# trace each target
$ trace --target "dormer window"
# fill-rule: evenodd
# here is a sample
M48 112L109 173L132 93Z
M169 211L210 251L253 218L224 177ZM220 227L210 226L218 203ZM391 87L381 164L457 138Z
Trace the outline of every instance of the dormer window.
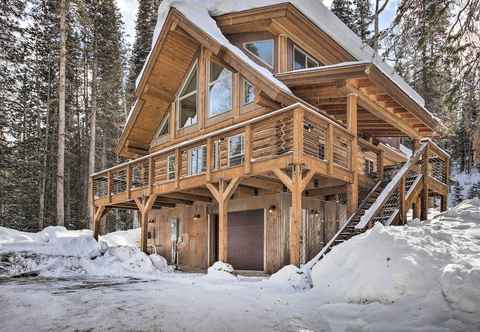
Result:
M302 50L296 46L294 46L293 51L293 60L294 58L293 64L294 70L298 70L312 68L321 66L320 65L320 63L312 57Z
M232 72L217 62L211 61L210 64L208 90L208 116L212 117L232 110L232 96L233 74Z
M272 38L267 40L253 41L244 43L243 46L246 50L256 58L273 69L274 63L274 42Z
M179 129L191 126L197 124L198 93L198 64L199 63L195 62L190 71L180 90L180 92L177 98L177 121Z

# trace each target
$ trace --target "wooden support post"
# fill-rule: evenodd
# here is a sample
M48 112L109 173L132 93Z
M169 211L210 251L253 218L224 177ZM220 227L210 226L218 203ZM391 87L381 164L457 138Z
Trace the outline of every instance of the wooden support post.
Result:
M441 198L441 212L443 212L447 210L448 208L448 195L442 195Z
M280 34L278 35L277 44L277 53L278 65L277 72L279 73L283 73L288 71L288 36L285 34Z
M405 225L406 223L406 213L407 215L406 207L407 209L405 200L406 199L405 186L406 185L405 181L405 177L402 177L401 180L399 187L400 210L400 216L401 224Z
M205 125L208 112L206 108L207 102L206 104L206 100L207 72L207 63L210 64L210 54L205 47L202 46L200 52L198 64L199 73L198 80L198 94L199 98L198 103L198 126L201 131L205 128Z
M216 200L218 204L219 226L219 261L227 262L228 258L228 204L231 197L237 188L240 182L241 178L239 177L234 177L228 184L222 179L219 181L218 188L214 185L210 183L207 183L207 187L212 194Z
M353 136L351 144L351 165L353 181L347 185L347 215L350 216L355 212L358 207L358 181L357 158L358 149L357 126L357 94L353 93L349 93L347 97L347 128Z
M141 200L138 198L135 199L139 212L141 230L140 243L141 250L146 253L148 249L148 220L149 214L158 195L154 194L148 197L148 198Z
M384 152L383 150L379 150L377 157L377 175L378 173L379 180L383 180L384 176Z
M252 134L251 125L247 125L245 129L245 157L245 162L244 166L245 170L245 174L249 174L251 171L252 148Z
M429 199L428 176L428 164L429 148L427 147L424 152L422 158L423 188L421 195L421 214L420 219L423 220L427 220L428 218Z
M237 121L240 116L240 112L241 102L240 98L241 94L237 93L233 93L233 110L234 120ZM240 74L237 72L233 74L233 91L241 91L241 83Z
M290 228L289 237L290 263L296 265L300 265L300 248L302 216L302 198L303 192L315 174L315 170L309 170L304 176L303 174L302 165L293 165L291 178L283 171L279 169L274 169L273 172L278 178L290 191L292 195L292 201L290 221L289 226Z
M94 209L93 228L93 236L98 242L98 239L100 231L100 223L102 218L105 214L107 212L106 207L102 205L98 207L94 206L93 211Z
M303 161L304 135L303 137L304 125L304 111L302 108L294 109L293 138L293 142L294 146L293 151L293 164L301 165Z
M151 195L153 191L154 179L154 165L153 158L150 156L148 160L149 169L148 174L148 178L149 194Z
M333 173L334 161L334 128L332 124L328 122L326 149L326 159L328 163L328 174L332 174Z

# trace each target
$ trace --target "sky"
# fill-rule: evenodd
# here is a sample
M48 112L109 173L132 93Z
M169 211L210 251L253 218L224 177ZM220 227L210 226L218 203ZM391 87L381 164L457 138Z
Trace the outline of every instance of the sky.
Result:
M125 40L132 46L134 42L135 32L135 20L138 8L138 0L116 0L121 12L125 26L125 30L127 35ZM395 13L396 8L399 0L390 0L388 5L384 12L382 13L380 21L381 29L389 25ZM328 7L330 7L332 0L323 0L324 4Z
M127 35L125 40L132 46L134 41L135 35L135 21L138 8L138 0L116 0L123 18L123 21L125 25L125 31Z

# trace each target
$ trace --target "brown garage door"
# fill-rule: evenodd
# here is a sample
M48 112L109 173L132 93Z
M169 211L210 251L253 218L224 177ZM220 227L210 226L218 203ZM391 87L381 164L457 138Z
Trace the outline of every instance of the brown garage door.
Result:
M228 260L236 270L247 270L264 271L264 210L252 210L246 211L229 213L228 218Z

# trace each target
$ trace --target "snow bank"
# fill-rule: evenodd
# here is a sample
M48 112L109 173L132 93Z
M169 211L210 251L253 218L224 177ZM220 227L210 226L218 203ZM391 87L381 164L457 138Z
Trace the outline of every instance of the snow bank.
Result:
M277 285L287 285L292 288L296 290L306 290L312 288L312 283L310 278L306 272L293 265L287 265L272 275L267 281L267 283Z
M465 202L425 223L414 222L406 226L387 227L377 224L370 230L336 247L322 260L314 266L311 275L315 292L329 301L364 303L372 302L393 303L405 297L425 298L432 299L439 297L441 302L445 302L455 310L468 313L480 313L480 230L480 198Z
M37 233L22 232L11 229L0 227L0 253L11 252L33 252L38 254L62 256L85 257L93 258L100 254L98 245L93 237L91 230L69 231L64 227L54 226L50 226Z
M216 261L212 266L208 268L207 273L207 277L210 278L216 279L235 280L238 278L233 274L234 270L233 266L227 263L222 262L220 261Z
M141 228L134 229L123 231L118 231L107 234L103 236L100 236L99 241L101 243L105 243L107 247L123 246L138 247L140 239L141 232Z

